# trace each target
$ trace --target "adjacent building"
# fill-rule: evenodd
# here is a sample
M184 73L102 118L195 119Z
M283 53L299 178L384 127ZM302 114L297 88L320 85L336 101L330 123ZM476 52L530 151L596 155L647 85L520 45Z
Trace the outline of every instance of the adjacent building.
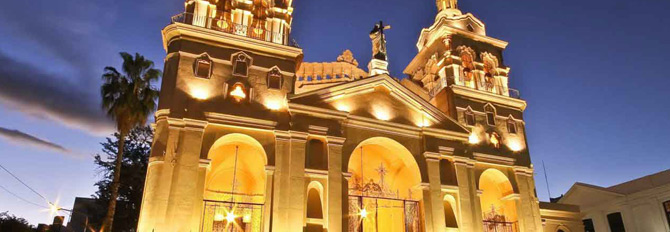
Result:
M600 231L607 232L665 232L670 231L670 170L661 172L623 183L606 188L589 184L575 183L559 202L565 204L578 205L581 209L580 217L582 218L586 232Z
M333 62L319 63L303 62L303 51L290 40L293 9L291 0L187 0L184 12L172 18L172 23L162 30L166 56L153 142L138 231L330 231L430 231L583 232L578 207L539 202L535 192L534 172L527 146L523 112L528 104L509 86L510 68L502 61L507 42L487 36L485 24L471 14L459 11L456 0L436 0L439 12L431 26L422 30L416 45L418 53L404 71L408 77L401 80L389 75L388 64L385 34L389 27L379 21L370 33L373 50L365 71L347 50Z

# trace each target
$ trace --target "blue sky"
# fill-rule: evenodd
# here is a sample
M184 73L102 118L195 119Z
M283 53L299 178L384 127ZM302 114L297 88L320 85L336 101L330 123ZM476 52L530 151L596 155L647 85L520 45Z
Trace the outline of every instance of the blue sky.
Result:
M546 163L553 196L563 193L576 181L607 186L670 168L670 133L670 102L668 64L670 26L670 0L587 0L577 1L531 0L502 1L486 0L460 0L459 5L464 12L471 12L486 24L488 35L510 42L503 61L511 67L511 86L520 90L529 105L525 115L529 146L537 175L536 182L540 200L548 200L541 166L542 160ZM183 10L183 0L105 1L70 0L66 1L9 1L0 8L0 96L0 129L32 136L32 140L10 133L0 137L0 164L8 168L51 200L59 199L63 206L71 207L75 196L89 196L95 191L94 182L99 178L91 157L100 150L99 142L112 131L112 125L100 112L98 90L103 66L119 66L118 51L138 52L153 60L161 69L164 56L160 32L172 16ZM416 40L421 29L430 26L436 13L434 0L296 0L293 36L303 48L306 61L333 61L344 49L351 49L361 64L367 64L372 53L367 32L381 19L393 26L387 34L391 73L397 77L404 77L402 71L416 53ZM31 223L50 222L49 214L0 190L0 209L27 218ZM0 171L0 184L30 201L42 203L41 199Z

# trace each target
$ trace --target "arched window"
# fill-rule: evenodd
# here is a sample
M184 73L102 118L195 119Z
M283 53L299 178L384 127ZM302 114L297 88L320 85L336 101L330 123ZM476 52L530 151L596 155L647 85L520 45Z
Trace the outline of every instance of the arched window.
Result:
M493 126L497 125L496 124L495 120L496 116L496 112L494 107L490 104L488 104L484 107L487 119L487 124Z
M324 142L318 139L310 139L307 145L307 151L305 159L305 167L309 169L328 170L328 164L326 148Z
M199 58L196 59L194 63L194 74L196 77L205 78L210 78L212 70L212 62L207 55L204 55Z
M267 87L270 89L280 89L282 88L283 76L278 68L274 68L268 73L267 80Z
M458 228L458 226L457 217L454 209L456 208L456 202L454 197L450 195L445 195L443 202L444 208L446 227L451 228Z
M476 123L476 121L474 113L469 107L465 112L464 110L464 118L467 125L474 126Z
M306 227L302 230L305 232L324 232L324 223L323 200L322 193L323 195L323 186L319 182L313 181L308 185L307 196L307 200L305 214L307 222L306 223Z
M236 55L235 56L233 62L233 75L237 76L246 77L247 77L248 73L248 69L250 64L250 60L248 56L247 57L244 53L240 53Z
M507 121L507 127L508 133L512 134L516 134L517 132L517 125L515 119L510 116Z

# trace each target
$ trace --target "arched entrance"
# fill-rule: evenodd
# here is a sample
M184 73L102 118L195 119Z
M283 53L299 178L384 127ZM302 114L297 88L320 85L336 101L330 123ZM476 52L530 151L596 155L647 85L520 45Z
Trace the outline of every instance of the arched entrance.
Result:
M484 232L514 232L518 231L516 206L515 198L513 197L514 191L511 183L505 174L498 170L494 169L488 169L481 174L479 181L479 188L482 192L480 197L483 217Z
M364 231L413 232L420 230L419 203L423 195L419 188L421 181L420 170L411 153L403 145L391 139L378 137L363 141L355 148L348 162L348 172L352 174L349 184L349 231Z
M251 137L241 134L231 134L218 139L212 146L208 154L211 164L206 176L204 192L204 208L202 226L202 231L223 232L262 231L262 212L265 199L265 190L266 180L265 167L267 163L267 156L261 144Z

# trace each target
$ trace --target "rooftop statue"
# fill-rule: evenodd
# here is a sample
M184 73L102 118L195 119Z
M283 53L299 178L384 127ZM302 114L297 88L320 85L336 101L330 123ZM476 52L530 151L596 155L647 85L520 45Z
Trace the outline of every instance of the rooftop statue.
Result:
M373 29L370 33L370 37L372 41L373 59L384 60L382 61L387 61L387 57L386 40L384 33L385 30L391 29L391 25L384 25L381 20L379 23L375 25Z

